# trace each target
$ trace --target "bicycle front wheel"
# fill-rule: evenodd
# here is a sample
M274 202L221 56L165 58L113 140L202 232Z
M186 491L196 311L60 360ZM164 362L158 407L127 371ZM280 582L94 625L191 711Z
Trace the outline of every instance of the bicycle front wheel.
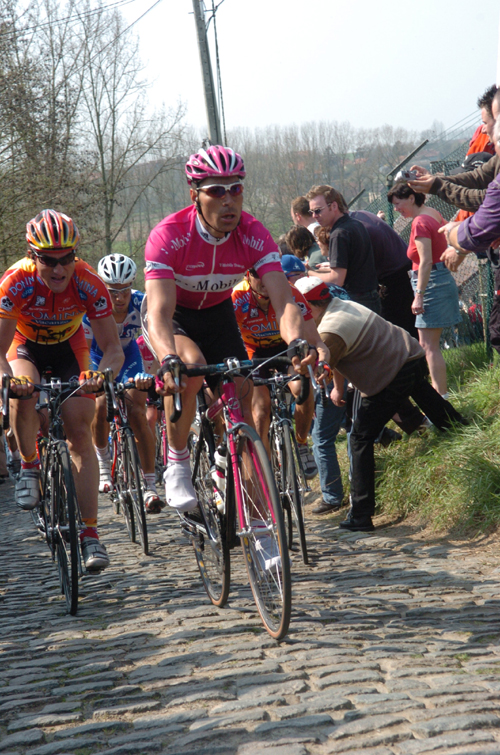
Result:
M53 496L52 523L55 547L62 592L65 596L68 612L72 615L76 615L78 602L78 583L80 567L79 532L79 513L69 451L64 441L59 441L53 461L55 468L51 469L53 489Z
M297 472L297 463L296 456L294 452L295 448L289 426L286 423L283 427L284 451L284 475L286 495L288 499L297 530L301 552L304 564L308 564L308 557L303 514L303 499L301 490L298 483Z
M113 482L113 499L115 511L118 515L121 509L123 513L129 537L132 542L136 543L136 533L134 511L131 497L128 490L126 471L126 440L119 430L113 433L113 462L112 466Z
M237 506L240 520L240 535L249 581L257 608L267 631L274 639L283 639L288 629L291 613L291 581L290 564L282 512L275 483L265 449L256 431L246 425L241 425L236 435L237 474L234 480Z
M135 522L135 530L143 549L144 554L148 556L148 537L146 517L143 495L143 478L135 439L131 430L128 427L123 429L126 451L125 456L126 481L128 491L133 507Z
M270 430L269 439L271 454L271 466L274 478L277 484L279 496L282 508L288 547L291 551L293 544L293 523L290 502L286 494L285 468L282 462L284 456L282 434L279 429L272 424Z
M230 556L225 533L222 516L217 507L216 500L217 492L211 474L211 465L208 449L204 438L198 434L197 428L192 426L188 439L188 445L194 477L194 486L198 502L204 522L205 534L198 529L197 535L192 540L201 577L208 596L213 604L219 607L224 606L228 598L230 586Z

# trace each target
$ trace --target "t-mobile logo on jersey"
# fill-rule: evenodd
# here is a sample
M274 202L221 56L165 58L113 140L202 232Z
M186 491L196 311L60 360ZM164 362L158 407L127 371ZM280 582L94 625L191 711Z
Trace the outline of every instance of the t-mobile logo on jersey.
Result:
M264 239L257 239L253 236L251 237L244 235L243 239L244 243L248 245L252 248L258 251L264 251Z
M170 245L173 250L177 251L186 245L190 241L191 234L189 231L185 236L181 236L171 240Z

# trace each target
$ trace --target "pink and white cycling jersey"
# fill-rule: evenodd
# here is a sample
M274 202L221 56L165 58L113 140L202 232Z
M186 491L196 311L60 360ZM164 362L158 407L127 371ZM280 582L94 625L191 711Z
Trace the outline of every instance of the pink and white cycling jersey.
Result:
M177 304L190 309L203 309L214 306L231 297L232 287L237 284L248 269L253 267L260 276L269 272L282 271L278 249L269 232L262 224L246 212L242 212L238 227L221 239L216 239L204 229L198 218L196 209L193 205L163 219L151 232L145 248L146 270L144 279L176 279Z

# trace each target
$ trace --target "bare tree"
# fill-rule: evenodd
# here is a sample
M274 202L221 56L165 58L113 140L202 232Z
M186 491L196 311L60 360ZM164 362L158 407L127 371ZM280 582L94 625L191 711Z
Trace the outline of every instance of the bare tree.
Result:
M149 113L147 106L147 83L141 78L142 70L138 55L138 45L126 28L121 15L116 11L110 12L101 7L100 13L82 16L81 31L84 55L82 95L84 108L83 115L85 128L83 136L95 162L94 185L100 196L103 248L103 254L109 254L120 234L134 222L134 212L148 189L162 173L169 169L181 144L183 108L180 104L172 110Z

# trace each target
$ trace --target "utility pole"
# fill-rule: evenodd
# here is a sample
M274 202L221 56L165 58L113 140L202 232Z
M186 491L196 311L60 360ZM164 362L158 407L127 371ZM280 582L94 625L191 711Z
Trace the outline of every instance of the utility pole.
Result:
M193 0L193 5L199 48L204 90L206 107L209 139L212 144L222 144L222 137L218 109L216 99L214 83L209 51L204 14L204 4L203 0Z

